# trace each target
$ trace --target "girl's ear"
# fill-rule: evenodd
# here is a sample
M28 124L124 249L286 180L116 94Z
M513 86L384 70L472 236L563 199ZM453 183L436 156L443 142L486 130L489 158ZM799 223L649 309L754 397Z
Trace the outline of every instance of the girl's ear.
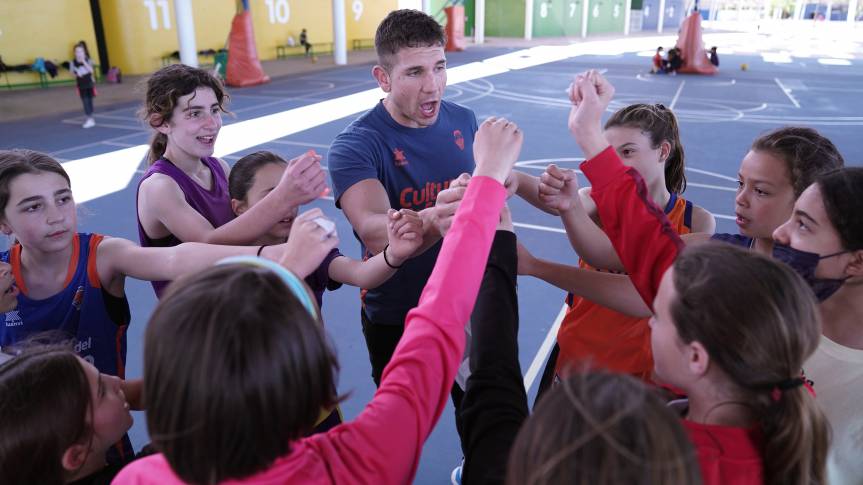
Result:
M691 374L700 377L705 376L709 368L710 358L705 348L700 342L694 340L686 346L687 356L687 363Z
M65 470L69 472L74 472L80 469L85 463L89 453L89 448L85 444L77 443L66 449L61 458L62 465Z
M0 232L8 236L12 234L13 232L12 228L7 224L5 220L0 220Z
M660 163L665 163L670 155L671 149L672 147L670 142L666 140L663 140L660 145Z
M164 120L160 115L154 114L149 117L148 121L151 127L163 134L167 135L171 132L169 123Z
M858 250L850 252L851 258L845 270L846 275L852 277L859 276L863 275L863 250Z
M248 208L246 202L231 198L231 205L233 213L238 216L245 212Z

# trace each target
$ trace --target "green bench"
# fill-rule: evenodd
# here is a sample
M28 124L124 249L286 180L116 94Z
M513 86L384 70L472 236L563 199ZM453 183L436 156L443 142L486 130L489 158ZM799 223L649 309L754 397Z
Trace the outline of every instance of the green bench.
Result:
M280 45L276 46L277 59L284 59L291 56L305 55L305 46L298 44L292 45ZM311 43L311 48L310 53L314 55L325 53L333 53L333 42L323 42L321 43Z
M352 39L352 50L370 49L375 47L374 39Z

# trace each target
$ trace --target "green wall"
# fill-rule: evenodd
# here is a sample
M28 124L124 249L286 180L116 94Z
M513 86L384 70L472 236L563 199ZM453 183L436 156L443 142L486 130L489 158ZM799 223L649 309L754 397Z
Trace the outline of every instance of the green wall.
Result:
M491 37L524 37L524 24L525 20L524 16L525 4L525 0L496 0L496 1L486 1L485 35Z

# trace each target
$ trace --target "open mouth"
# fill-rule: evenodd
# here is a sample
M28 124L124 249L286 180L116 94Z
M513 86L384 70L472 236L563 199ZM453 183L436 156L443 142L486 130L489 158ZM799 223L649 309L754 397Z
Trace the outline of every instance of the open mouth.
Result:
M736 218L735 221L738 226L742 226L747 225L750 223L749 219L744 217L739 214L736 214Z
M438 102L436 101L429 102L421 103L420 107L421 113L426 117L431 117L435 115L437 110Z
M196 137L197 140L202 143L206 145L213 145L215 141L215 135L211 135L209 136L200 136Z

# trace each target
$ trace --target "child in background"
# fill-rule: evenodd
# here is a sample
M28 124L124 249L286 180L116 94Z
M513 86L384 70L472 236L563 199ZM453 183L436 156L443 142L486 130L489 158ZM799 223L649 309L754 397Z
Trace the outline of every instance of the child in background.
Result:
M653 64L652 67L651 72L655 74L658 73L666 73L667 61L663 57L663 47L659 46L657 49L655 54L652 59Z
M105 460L106 452L123 437L133 422L124 392L125 382L113 376L102 374L91 364L77 356L71 348L51 346L29 348L0 365L0 483L12 485L36 483L45 485L78 484L107 484L132 457L110 465Z
M244 483L374 483L386 485L410 483L415 475L422 447L445 405L464 347L464 326L470 317L506 194L503 184L520 152L522 137L517 126L502 119L490 119L481 126L473 146L477 167L419 303L407 316L405 332L372 400L354 421L306 438L300 437L312 427L321 408L336 403L334 370L338 365L317 318L315 305L303 282L291 273L235 263L208 270L173 287L158 306L147 327L144 358L149 432L160 454L141 459L127 466L114 481L118 484L218 483L230 479ZM246 291L247 297L237 300L237 293Z
M366 289L375 288L391 277L402 264L418 249L422 242L422 221L417 213L406 208L397 211L390 209L389 243L382 252L364 261L359 261L343 256L335 247L327 256L322 264L305 280L315 295L318 305L322 305L323 291L337 289L344 283ZM245 156L236 162L231 172L228 184L233 212L239 216L252 208L273 191L285 175L288 163L276 154L266 151L260 151ZM295 208L293 213L273 226L270 231L254 241L255 245L272 245L284 243L288 238L297 212Z
M70 62L70 70L75 77L77 90L83 104L86 119L82 126L85 129L95 126L95 121L93 117L93 99L95 95L94 70L90 56L85 41L79 41L74 47L73 51L74 55L74 59Z
M143 247L168 247L184 242L203 242L213 244L250 244L303 204L315 199L326 190L325 175L320 165L320 156L310 151L291 161L282 182L252 210L247 211L242 217L235 217L231 209L227 183L229 168L225 162L213 157L215 144L222 125L221 115L228 97L220 81L204 70L177 64L157 70L147 81L147 91L142 116L155 131L149 156L150 166L138 186L137 210L140 242ZM159 281L153 283L157 296L161 294L167 282Z

